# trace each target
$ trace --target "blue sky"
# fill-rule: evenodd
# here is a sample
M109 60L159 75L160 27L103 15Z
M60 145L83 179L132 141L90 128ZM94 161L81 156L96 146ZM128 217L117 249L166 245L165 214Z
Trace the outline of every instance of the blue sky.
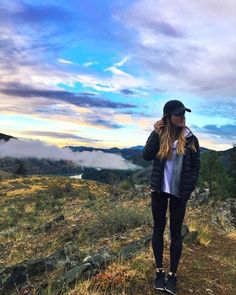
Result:
M236 66L236 34L236 3L232 0L219 1L215 0L198 1L176 0L165 0L115 1L111 0L61 1L0 1L0 114L1 132L25 139L35 139L54 144L60 147L68 145L79 145L99 147L127 147L145 144L155 122L161 118L164 104L170 99L180 99L192 112L186 114L187 126L198 136L201 146L219 150L229 149L236 140Z

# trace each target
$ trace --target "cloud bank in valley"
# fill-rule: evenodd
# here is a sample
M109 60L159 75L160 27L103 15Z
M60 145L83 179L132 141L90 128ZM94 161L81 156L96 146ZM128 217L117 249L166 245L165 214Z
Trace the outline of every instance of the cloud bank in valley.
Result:
M132 170L136 170L140 168L140 167L131 163L119 155L110 153L106 153L102 151L94 151L72 152L69 148L65 148L61 149L54 145L50 145L38 140L33 140L25 141L14 139L12 139L7 142L0 141L0 158L6 157L23 158L35 158L42 159L63 160L67 160L72 161L80 166L86 167L90 167L108 169Z

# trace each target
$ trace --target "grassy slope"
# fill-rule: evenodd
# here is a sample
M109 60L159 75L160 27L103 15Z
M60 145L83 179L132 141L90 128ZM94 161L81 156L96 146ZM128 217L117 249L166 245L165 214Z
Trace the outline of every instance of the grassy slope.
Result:
M152 232L152 228L149 198L131 200L127 197L115 206L109 199L109 186L94 181L78 180L72 179L72 187L61 177L36 177L1 180L0 195L0 263L2 267L13 265L28 259L33 259L49 255L67 245L74 256L84 252L89 253L106 245L115 250L131 241L141 238ZM236 236L234 232L224 233L210 223L211 207L202 206L197 209L188 208L185 219L191 230L200 230L199 245L184 246L178 273L178 286L179 294L212 294L208 289L212 290L214 294L224 294L233 295L235 286L236 253L235 255ZM67 295L85 294L157 294L152 288L152 281L155 268L151 246L150 245L130 261L121 261L110 266L107 271L103 271L96 277L78 284L74 290L68 290ZM36 290L38 285L44 281L50 282L56 277L64 272L62 268L29 280L33 290ZM65 222L57 223L47 232L37 230L49 221L62 214L65 216ZM169 237L167 224L165 235L164 266L168 271L169 255ZM113 219L105 220L109 216L116 216L117 223L122 221L129 222L130 226L122 230L112 225ZM52 291L48 288L45 294L57 294L56 290ZM18 294L13 289L12 294ZM57 194L57 198L52 196Z

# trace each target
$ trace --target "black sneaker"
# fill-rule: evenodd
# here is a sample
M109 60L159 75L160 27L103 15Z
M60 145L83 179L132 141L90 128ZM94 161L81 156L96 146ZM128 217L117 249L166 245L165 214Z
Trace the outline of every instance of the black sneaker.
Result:
M160 270L160 271L157 272L156 270L156 276L154 280L153 285L154 289L162 291L165 291L165 271Z
M166 277L166 282L165 291L169 293L170 294L175 295L176 293L176 287L177 277L173 275L168 274Z

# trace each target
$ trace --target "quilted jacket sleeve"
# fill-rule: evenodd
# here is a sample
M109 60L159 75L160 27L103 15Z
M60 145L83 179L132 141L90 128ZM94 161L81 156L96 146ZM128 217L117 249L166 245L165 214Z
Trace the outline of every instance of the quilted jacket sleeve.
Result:
M159 150L159 135L153 130L149 136L147 140L143 150L142 153L143 158L148 161L153 160L155 159L156 155L156 154Z
M194 140L194 144L196 148L197 152L192 152L191 155L191 166L194 180L194 184L196 185L200 171L200 150L199 143L197 137L195 137Z

